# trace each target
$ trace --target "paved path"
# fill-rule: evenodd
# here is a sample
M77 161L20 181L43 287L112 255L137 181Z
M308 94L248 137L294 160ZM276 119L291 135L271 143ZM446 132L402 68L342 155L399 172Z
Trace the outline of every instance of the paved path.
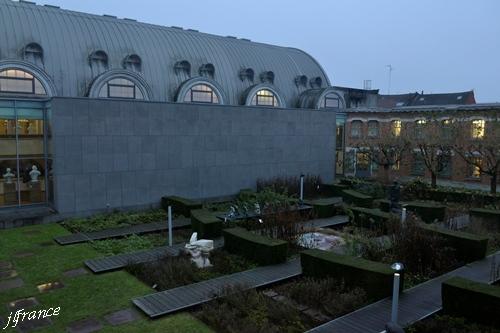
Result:
M101 273L121 269L130 264L144 263L153 261L166 255L173 256L178 256L180 250L184 249L186 243L179 243L172 246L163 246L148 250L144 250L112 256L88 260L83 263L94 273ZM222 238L214 240L214 247L217 248L223 247L224 242Z
M239 285L247 289L251 289L261 287L295 277L301 274L300 259L295 259L278 265L265 266L204 281L156 293L133 299L132 302L151 318L157 317L208 302L220 296L224 289L230 286Z
M405 326L425 318L442 309L441 296L441 286L442 282L453 276L459 276L481 282L489 283L492 263L494 254L490 256L482 260L467 265L429 281L425 282L406 291L400 296L399 317L399 324ZM385 331L385 324L390 320L391 312L391 299L387 298L377 302L317 327L307 332L310 333L379 333ZM495 254L500 256L500 251Z
M99 231L86 233L76 233L54 238L55 241L61 245L67 245L80 243L111 238L125 237L126 236L136 234L142 234L168 230L168 226L167 221L160 221L162 222L148 223L123 227L107 229ZM191 225L191 219L184 218L173 220L173 229L183 228Z

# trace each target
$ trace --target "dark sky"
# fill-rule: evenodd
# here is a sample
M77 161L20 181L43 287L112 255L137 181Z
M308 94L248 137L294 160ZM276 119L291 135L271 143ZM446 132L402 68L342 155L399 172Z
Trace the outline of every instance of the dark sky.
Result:
M220 0L200 1L172 0L43 0L36 3L57 5L63 8L98 14L109 14L167 26L179 26L225 36L231 35L256 41L300 48L312 55L320 62L327 72L333 85L356 87L362 88L364 79L372 79L372 88L380 89L382 94L388 91L388 64L393 66L391 93L422 91L429 93L465 91L475 89L477 102L500 102L500 0L391 0L318 0L312 1L282 0L254 1Z

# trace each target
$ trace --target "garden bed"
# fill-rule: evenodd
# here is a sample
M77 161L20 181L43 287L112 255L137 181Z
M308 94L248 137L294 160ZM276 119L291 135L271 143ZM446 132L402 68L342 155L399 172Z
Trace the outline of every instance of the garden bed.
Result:
M464 318L444 315L441 312L437 314L416 323L406 328L405 333L428 333L430 332L435 333L500 333L500 329L494 327L478 324Z

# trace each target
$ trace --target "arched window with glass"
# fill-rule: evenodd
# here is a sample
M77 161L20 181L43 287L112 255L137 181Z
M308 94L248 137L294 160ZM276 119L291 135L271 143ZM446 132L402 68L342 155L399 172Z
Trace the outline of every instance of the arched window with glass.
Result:
M210 86L206 84L196 84L191 87L186 93L184 97L183 101L187 103L205 103L218 104L220 103L219 98L215 90Z
M32 74L28 72L21 69L5 69L0 71L0 93L25 94L44 96L47 95L46 90L40 81Z
M342 102L340 96L337 94L332 92L325 95L320 105L320 108L341 108L342 106Z
M140 88L132 81L128 79L124 78L115 78L106 82L101 88L98 96L101 98L115 98L130 99L143 100L144 98L143 94Z
M262 106L279 107L280 105L279 100L276 94L272 91L268 89L261 89L256 92L253 96L251 100L250 105L255 106Z

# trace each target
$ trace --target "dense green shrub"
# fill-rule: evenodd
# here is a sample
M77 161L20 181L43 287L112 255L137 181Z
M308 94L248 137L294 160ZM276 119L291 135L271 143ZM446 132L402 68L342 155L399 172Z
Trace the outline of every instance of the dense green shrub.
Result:
M65 220L61 224L71 232L90 232L113 228L122 227L153 222L166 221L166 215L164 211L160 209L135 212L115 212L107 214L99 214L86 218L77 218Z
M203 205L199 202L177 196L165 196L161 198L161 202L162 208L166 211L168 208L168 206L172 206L173 214L179 214L189 218L190 214L190 211L194 209L201 209Z
M218 218L216 216L219 212L214 212L204 209L195 209L191 211L191 223L193 231L198 232L198 238L212 239L218 237L222 236L222 221Z
M391 214L378 209L374 209L361 207L350 207L354 218L352 222L356 226L373 230L379 230L386 234L388 228L387 224L389 220L395 216Z
M273 192L285 194L298 198L300 194L300 176L279 176L267 180L261 179L257 179L257 191L259 192L267 188L271 189ZM320 175L313 175L307 174L304 178L304 197L311 198L317 197L320 193L322 181Z
M354 205L369 208L371 208L373 204L373 197L363 194L353 190L343 190L342 192L342 196L343 198L346 202L354 204Z
M229 333L279 333L283 332L292 333L299 333L308 329L302 324L300 314L298 310L284 303L275 301L253 289L245 290L244 286L232 286L223 291L221 297L212 302L204 304L201 311L198 315L200 319L218 332Z
M337 208L341 203L338 197L332 197L328 198L323 198L310 200L306 200L304 203L313 207L313 213L315 217L320 218L326 218L334 216L336 214Z
M304 275L315 277L330 277L339 280L343 280L349 287L359 287L365 290L368 298L373 299L379 299L392 295L393 277L394 272L389 265L350 256L342 255L331 252L313 249L301 252L301 259L302 271ZM403 280L400 287L403 291Z
M232 228L228 229L224 229L223 233L225 244L224 246L226 250L232 253L236 253L264 265L281 263L287 260L288 248L288 244L286 241L278 240L258 235L255 234L242 228Z
M500 210L494 209L479 208L470 209L470 215L472 222L476 222L483 223L487 226L495 230L500 230Z
M445 313L454 316L458 316L465 317L479 323L500 327L500 287L477 282L459 277L454 277L442 283L442 297L443 309Z
M407 333L482 333L500 333L500 329L492 327L489 327L474 323L460 317L453 317L445 315L436 315L418 322L406 329Z
M374 205L384 212L390 212L391 208L391 204L390 200L386 199L378 199L374 201Z
M456 250L456 254L459 259L469 262L475 261L483 258L486 256L488 245L488 238L464 232L450 230L438 227L438 226L422 224L418 226L429 233L433 233L445 239L448 245Z
M409 211L416 213L423 221L427 223L432 223L436 221L434 220L440 221L444 221L446 210L446 206L434 202L413 201L404 203L404 207Z

